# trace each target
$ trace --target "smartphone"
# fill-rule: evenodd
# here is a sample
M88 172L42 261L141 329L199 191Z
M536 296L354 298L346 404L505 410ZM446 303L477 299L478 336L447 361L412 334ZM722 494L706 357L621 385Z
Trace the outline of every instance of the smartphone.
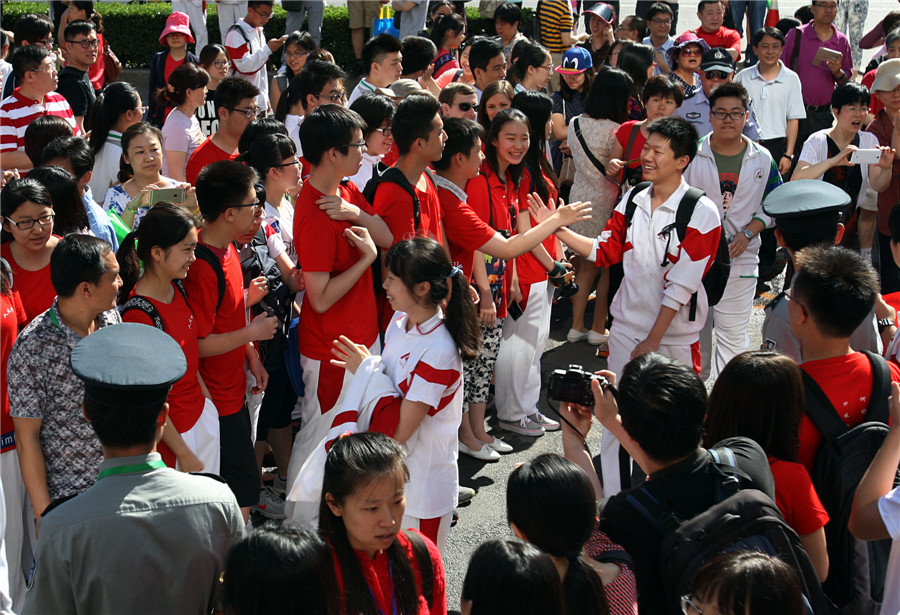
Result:
M880 149L860 149L851 153L849 161L852 164L878 164L880 161L882 151Z
M508 309L508 313L514 320L518 320L523 314L523 310L517 302L514 301L509 303Z
M167 188L163 189L150 189L149 203L151 206L160 202L183 203L185 200L185 188Z

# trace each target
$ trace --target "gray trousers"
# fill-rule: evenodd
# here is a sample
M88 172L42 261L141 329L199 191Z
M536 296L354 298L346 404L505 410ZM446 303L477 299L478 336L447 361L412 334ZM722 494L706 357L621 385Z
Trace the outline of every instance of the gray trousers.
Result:
M308 20L308 31L315 41L317 46L321 46L321 34L324 10L324 0L307 0L302 3L303 7L298 11L287 11L286 24L286 34L296 31L300 31L303 25L304 19Z

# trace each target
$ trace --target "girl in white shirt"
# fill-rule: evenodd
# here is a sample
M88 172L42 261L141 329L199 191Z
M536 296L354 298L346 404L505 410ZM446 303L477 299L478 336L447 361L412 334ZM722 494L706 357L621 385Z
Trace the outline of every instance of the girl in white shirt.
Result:
M408 502L402 527L418 529L442 549L457 501L458 474L457 463L457 430L461 420L463 396L462 361L475 358L480 353L480 335L474 305L461 266L454 267L438 242L429 238L417 237L396 243L388 252L385 259L388 274L383 284L390 304L396 311L386 333L382 362L403 397L394 439L405 445L410 476L406 493ZM343 336L334 343L332 364L354 371L369 353L367 349Z
M121 141L123 132L131 126L140 122L147 109L143 104L137 89L129 83L120 81L108 85L101 91L92 107L93 125L89 143L95 157L92 175L89 184L94 200L102 200L108 188L119 183L118 175L122 153Z
M393 117L397 107L396 103L387 97L376 94L365 94L353 102L350 109L360 114L365 122L367 127L363 134L366 142L366 149L363 153L363 158L359 171L349 179L361 190L364 190L367 183L372 176L374 166L379 162L391 151L394 141L391 129Z

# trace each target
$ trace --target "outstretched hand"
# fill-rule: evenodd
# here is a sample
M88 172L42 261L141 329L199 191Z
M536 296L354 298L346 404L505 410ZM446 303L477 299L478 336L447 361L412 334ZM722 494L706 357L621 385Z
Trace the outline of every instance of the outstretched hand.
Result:
M337 358L329 360L331 364L345 369L354 374L363 361L371 355L367 347L361 344L357 344L344 335L333 341L332 354Z

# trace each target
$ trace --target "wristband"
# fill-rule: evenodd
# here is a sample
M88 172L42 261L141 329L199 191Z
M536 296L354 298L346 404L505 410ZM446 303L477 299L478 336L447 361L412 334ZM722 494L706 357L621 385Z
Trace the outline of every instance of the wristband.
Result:
M879 333L880 334L886 329L894 326L894 318L885 318L883 319L877 319L877 325Z
M787 158L792 161L795 159L795 156L786 153L782 155L782 158Z
M554 265L552 269L547 272L548 277L553 278L557 278L563 276L568 270L564 263L558 261L554 261Z

